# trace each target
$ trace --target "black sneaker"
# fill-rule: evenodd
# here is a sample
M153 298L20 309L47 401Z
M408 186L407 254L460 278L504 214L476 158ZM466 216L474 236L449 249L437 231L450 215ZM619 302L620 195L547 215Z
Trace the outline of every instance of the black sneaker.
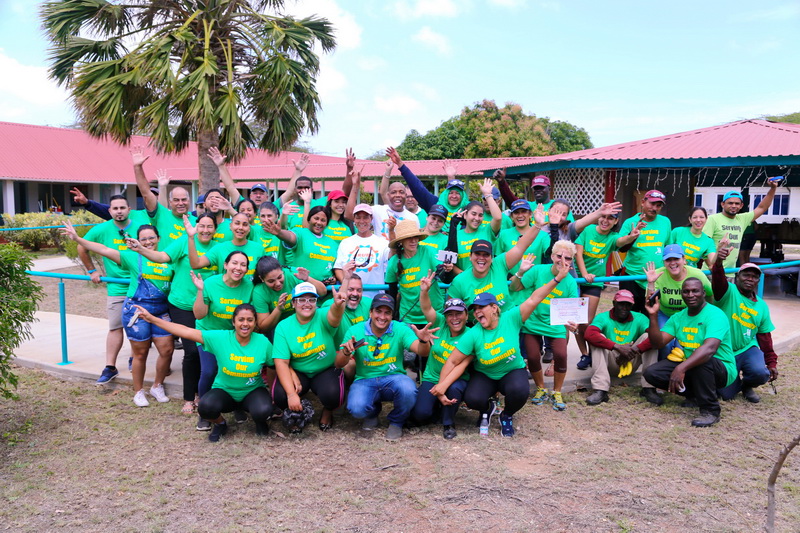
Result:
M689 398L687 397L680 405L681 407L686 408L697 408L698 406L695 399L693 398Z
M592 367L592 356L590 355L582 354L579 361L576 366L580 370L585 370Z
M211 429L211 422L201 417L199 417L196 426L196 430L199 431L210 431Z
M500 415L501 433L503 437L513 437L515 433L513 425L513 417L503 413Z
M444 439L450 440L456 437L457 433L455 427L452 425L444 425L443 428L443 435Z
M182 341L179 337L174 337L174 350L183 350L183 346Z
M607 391L597 390L587 397L586 400L587 405L598 405L604 402L609 402L609 397Z
M752 387L744 387L741 392L743 396L748 402L753 403L759 403L761 400L760 396L758 395Z
M695 427L709 427L719 422L720 418L719 416L707 411L701 411L700 416L692 420L691 425Z
M640 396L644 397L648 402L657 406L661 406L664 400L661 396L657 394L655 388L649 387L643 387L640 392Z
M552 349L548 348L544 349L544 354L542 358L542 363L546 363L548 364L552 362L553 360L553 353Z
M215 423L209 435L208 440L211 442L218 442L222 436L226 434L228 430L228 426L226 422L220 423Z
M242 410L234 410L234 417L237 424L242 424L248 421L248 416L246 412Z

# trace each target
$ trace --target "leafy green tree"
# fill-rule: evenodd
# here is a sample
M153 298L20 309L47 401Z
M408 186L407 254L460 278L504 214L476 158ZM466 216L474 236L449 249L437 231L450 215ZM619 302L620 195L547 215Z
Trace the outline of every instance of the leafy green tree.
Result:
M13 243L0 245L0 397L7 399L16 399L17 376L11 371L10 363L15 349L24 341L31 338L30 328L38 303L43 297L42 288L24 271L30 269L32 262L29 254L18 245Z
M525 114L521 106L511 102L500 108L493 100L484 100L469 107L465 107L460 114L445 121L438 127L424 134L411 130L397 149L404 159L445 159L541 156L593 147L585 130L569 123Z
M791 113L791 114L772 116L765 116L764 118L771 121L778 122L783 122L787 123L800 124L800 112Z
M298 20L280 13L284 0L57 0L43 3L40 14L51 45L49 76L69 88L83 128L93 136L108 136L124 144L135 131L150 134L155 148L161 152L180 152L193 140L197 140L201 192L218 185L218 172L206 152L215 145L234 162L241 160L249 146L256 146L274 153L290 147L306 129L313 133L318 130L317 111L320 103L314 80L319 71L319 59L313 48L317 43L325 53L335 48L332 25L325 19L314 16ZM253 124L264 128L256 137Z

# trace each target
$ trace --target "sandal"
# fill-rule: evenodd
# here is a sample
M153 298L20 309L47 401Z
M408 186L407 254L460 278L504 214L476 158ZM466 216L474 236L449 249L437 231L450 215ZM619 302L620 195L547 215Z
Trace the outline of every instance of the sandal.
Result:
M195 403L191 401L185 401L180 413L189 415L194 414L196 407Z
M334 424L333 420L331 420L330 423L326 424L320 421L318 425L320 431L325 432L333 428Z

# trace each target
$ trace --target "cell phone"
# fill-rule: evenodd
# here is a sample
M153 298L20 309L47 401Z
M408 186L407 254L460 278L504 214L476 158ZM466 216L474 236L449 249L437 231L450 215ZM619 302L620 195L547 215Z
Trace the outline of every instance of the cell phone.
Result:
M441 262L447 264L455 264L458 259L458 253L446 250L439 250L437 253L436 259Z
M652 294L648 300L648 305L652 307L656 302L656 298L660 299L661 289L657 290Z
M362 340L358 340L354 345L354 349L358 349L360 347L367 345L367 343L366 339L360 339Z
M123 229L120 229L119 232L120 236L126 239L131 239L130 235Z
M768 178L768 182L774 182L781 181L785 178L782 176L775 176L777 177Z

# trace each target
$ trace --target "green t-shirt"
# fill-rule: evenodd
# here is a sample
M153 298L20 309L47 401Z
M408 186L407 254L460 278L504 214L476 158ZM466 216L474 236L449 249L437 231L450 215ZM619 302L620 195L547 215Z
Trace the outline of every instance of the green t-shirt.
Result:
M617 232L609 232L606 236L597 231L597 225L590 225L584 229L574 244L583 246L583 252L582 254L586 270L589 274L593 274L597 277L604 277L606 274L606 267L608 259L612 252L616 249L615 242L619 235ZM598 287L602 288L605 285L601 282L582 285L585 287Z
M188 252L188 236L184 236L172 242L164 251L170 258L175 272L168 300L173 305L183 310L192 310L194 302L196 298L197 290L189 273L190 267ZM218 273L216 264L199 269L193 269L194 273L198 275L204 280ZM212 239L208 244L204 244L195 238L195 243L198 256L202 257L218 243Z
M654 262L656 267L663 266L663 248L669 240L671 231L671 221L666 217L658 214L654 221L650 222L641 230L639 235L627 253L623 263L626 269L627 275L644 275L647 262ZM631 230L640 221L640 216L637 214L625 220L620 230L620 235L629 235ZM644 288L647 284L646 280L636 280L637 284Z
M323 235L327 236L338 243L339 243L346 238L352 236L353 233L349 227L342 222L331 219L326 227L323 231Z
M251 227L250 236L250 240L261 244L263 249L263 256L271 256L277 258L280 262L282 258L281 250L285 250L279 238L276 236L263 230L262 225L255 225Z
M89 241L105 245L109 248L120 251L128 250L124 237L120 235L120 229L112 219L90 228L84 238ZM136 210L131 210L127 223L123 230L132 237L136 237L139 226L150 223L150 219L144 211ZM130 275L126 268L107 258L103 257L103 263L107 277L128 279ZM108 283L106 293L110 296L125 296L128 290L128 286L117 283Z
M165 250L172 242L187 234L186 233L182 216L175 216L171 210L158 203L154 214L151 218L152 223L157 229L160 237L159 250ZM197 220L195 216L187 213L190 222L194 226Z
M261 370L264 365L272 366L272 345L266 336L256 333L252 333L247 346L241 346L237 340L235 331L230 330L213 330L203 331L203 343L206 350L214 354L217 360L218 370L211 388L224 390L236 401L241 401L251 392L256 389L265 387L261 374Z
M262 282L255 285L252 296L252 301L257 313L271 313L278 305L279 299L282 293L287 293L290 297L294 287L301 282L288 268L283 268L284 280L284 287L279 291L274 291ZM291 316L295 313L294 309L291 304L291 297L283 305L281 320Z
M501 219L501 223L500 230L508 229L514 226L514 223L512 219L504 214L503 214ZM490 227L493 218L487 207L484 211L484 215L481 227Z
M554 199L542 204L543 206L545 218L545 223L549 223L549 213L550 209L555 201ZM535 211L540 204L535 201L529 201L531 211ZM574 217L571 210L566 218L568 222L574 222Z
M136 252L125 250L120 252L120 259L123 266L129 274L130 284L127 291L126 296L130 298L134 296L139 286L139 273L145 279L149 281L165 295L165 301L170 289L170 285L173 275L173 268L171 264L159 263L153 262L142 256Z
M287 227L285 228L294 231L303 228L303 223L305 207L300 205L297 201L293 200L285 204L279 201L277 206L282 210L285 206L292 205L298 206L299 210L293 215L287 215ZM311 204L311 208L318 206L325 206L327 202L327 197L321 197L323 198L312 199Z
M421 381L432 383L438 383L440 379L440 373L444 365L452 352L459 344L460 339L470 330L466 328L460 334L455 337L451 335L450 330L443 315L437 315L436 320L432 327L441 328L435 333L439 338L434 341L429 354L426 365ZM469 380L469 372L465 371L459 379Z
M223 282L224 274L217 274L206 279L204 283L203 300L209 307L207 315L203 318L196 321L197 330L228 330L233 329L232 314L236 306L243 303L250 303L253 290L253 284L243 279L237 287L230 287Z
M223 219L221 223L219 223L214 234L213 239L219 243L227 242L233 239L233 234L230 228L230 219Z
M731 347L730 326L725 313L714 305L706 304L696 316L689 316L687 308L670 317L662 329L662 331L674 336L682 348L687 359L691 357L694 351L701 346L706 339L713 338L721 340L720 344L714 356L724 364L728 374L726 386L731 384L738 375L735 359Z
M769 308L763 300L759 298L755 301L751 300L740 293L733 283L729 283L726 293L715 305L721 309L728 318L730 327L731 339L731 347L734 354L738 354L758 344L756 334L772 332L775 328L771 320Z
M522 324L522 320L519 307L514 307L502 312L497 327L489 331L478 325L474 326L465 334L459 338L458 349L467 356L474 356L473 364L475 371L479 372L494 380L499 380L512 370L525 368L526 363L521 354L519 342L519 334Z
M263 248L260 242L248 241L243 245L236 245L231 240L218 244L206 252L206 256L212 265L216 266L218 272L224 272L224 264L230 253L237 251L243 252L248 258L249 262L248 269L245 276L245 281L250 282L252 276L255 272L257 262L263 254Z
M334 342L334 336L336 329L328 323L328 309L317 309L311 320L305 324L300 324L296 315L281 321L275 329L273 359L290 360L290 365L295 371L303 373L311 377L333 366L336 356L337 347Z
M417 324L427 323L419 303L420 291L420 280L428 275L429 270L433 273L439 263L436 259L436 252L433 248L419 246L415 256L411 258L403 258L401 262L404 270L398 279L398 264L399 256L395 255L390 258L386 271L385 279L387 283L397 282L400 307L399 311L401 319L404 323ZM429 292L430 301L433 309L441 309L444 302L443 290L438 286L438 280L435 280Z
M344 342L344 334L352 325L361 323L368 319L372 299L368 297L362 297L356 309L349 309L346 305L345 307L341 322L334 335L334 341L337 348ZM322 308L327 310L333 303L333 299L329 299L322 304Z
M723 213L717 213L709 216L702 232L711 237L716 245L727 233L729 236L730 245L733 248L728 257L724 260L723 265L726 269L735 267L741 245L742 236L747 227L751 225L755 216L754 212L738 213L733 219L729 218Z
M716 246L713 240L707 235L702 233L698 236L693 235L690 227L682 226L673 229L671 233L669 244L677 244L681 246L684 251L687 264L693 266L701 266L700 262L704 260L709 254L716 252Z
M502 309L514 303L508 285L508 274L509 270L506 264L506 254L501 254L493 258L488 274L481 278L476 278L472 267L457 275L448 289L448 297L453 298L458 298L462 300L469 306L478 294L485 292L495 295L498 302L498 306ZM441 308L433 307L437 311Z
M660 267L655 272L664 272L655 283L655 290L661 290L660 301L660 309L666 316L670 316L687 307L681 296L682 285L684 280L678 281L673 280L666 270L666 267ZM701 270L687 265L687 278L694 277L700 280L703 285L707 301L713 300L713 292L711 284L707 276Z
M504 229L499 233L494 246L494 254L499 255L507 252L513 248L518 242L523 234L515 227ZM544 231L540 231L526 250L523 255L535 254L534 264L541 264L543 256L550 245L550 236ZM521 260L509 269L509 274L514 275L519 269Z
M550 303L552 298L575 298L579 297L578 285L573 277L568 275L562 280L557 285L543 301L536 307L531 315L525 322L522 329L523 333L536 334L554 338L566 338L567 332L565 325L550 325ZM532 291L539 288L555 278L551 270L552 265L536 265L523 275L521 280L525 293L528 297Z
M645 332L649 326L649 318L640 312L631 311L632 320L625 322L620 322L611 317L610 311L598 314L591 323L591 325L597 327L607 339L616 344L632 344Z
M295 266L303 266L310 271L310 276L317 280L321 281L332 276L332 271L338 249L338 242L325 235L318 236L305 227L293 230L297 238L295 246L291 248L294 255Z
M420 247L426 247L433 248L438 254L438 251L446 249L448 242L448 238L446 234L440 232L434 235L430 235L425 239L419 242Z
M496 237L489 226L482 225L473 233L468 233L463 229L459 227L457 236L458 254L458 258L457 265L461 270L465 270L471 267L470 258L469 258L472 245L476 240L486 240L492 244Z
M427 213L425 210L420 207L417 212L416 215L418 219L420 229L421 228L425 228L425 227L427 223Z
M344 337L349 339L352 335L357 341L362 339L366 340L367 344L356 349L353 355L356 362L355 380L366 379L398 374L405 375L403 364L404 351L409 350L417 337L411 328L402 322L392 321L390 326L380 338L371 331L371 321L367 320L361 323L355 324L348 329Z

